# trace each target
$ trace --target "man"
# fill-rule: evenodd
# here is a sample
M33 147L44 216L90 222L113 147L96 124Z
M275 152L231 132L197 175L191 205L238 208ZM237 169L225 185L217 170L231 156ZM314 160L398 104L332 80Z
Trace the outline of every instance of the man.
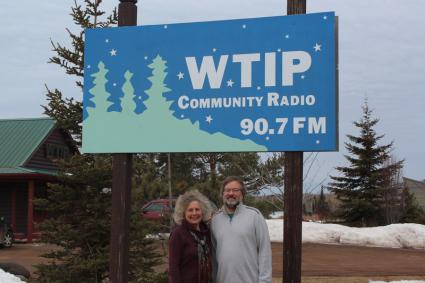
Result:
M239 177L231 176L224 180L221 190L221 194L224 205L213 218L211 226L212 232L212 241L215 249L214 258L214 277L216 283L270 283L272 279L271 248L268 230L266 223L262 215L257 209L247 206L242 203L246 190L243 182Z

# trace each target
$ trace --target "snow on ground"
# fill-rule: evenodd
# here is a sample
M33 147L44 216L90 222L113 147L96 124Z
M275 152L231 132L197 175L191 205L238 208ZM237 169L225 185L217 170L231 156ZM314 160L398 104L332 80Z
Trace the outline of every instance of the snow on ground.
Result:
M339 244L362 246L389 247L392 248L404 248L425 249L425 225L415 224L394 224L386 226L367 228L354 228L336 224L326 224L311 222L303 222L302 241L304 243ZM283 242L283 219L270 219L266 221L269 229L270 237L272 242ZM0 269L0 282L3 283L25 283L17 277ZM390 281L394 283L425 283L424 281L401 280L403 281ZM370 281L370 283L383 283L386 281Z
M272 213L269 216L270 218L275 219L283 218L284 216L284 212L282 211L276 211Z
M415 224L393 224L385 226L366 228L356 228L335 224L326 224L311 222L303 222L302 241L304 243L339 244L362 246L389 247L392 248L404 248L425 249L425 225ZM272 242L283 242L283 219L271 219L266 221L269 229L270 237Z
M6 272L2 269L0 269L0 282L3 283L23 283L25 282L21 280L17 277L11 274Z

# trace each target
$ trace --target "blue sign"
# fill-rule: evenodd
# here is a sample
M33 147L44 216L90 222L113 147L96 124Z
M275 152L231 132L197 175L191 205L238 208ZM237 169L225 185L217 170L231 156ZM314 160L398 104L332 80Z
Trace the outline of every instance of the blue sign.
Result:
M92 29L86 30L85 41L83 152L92 153L145 152L229 152L254 151L337 151L337 113L335 16L333 12L314 14L180 24Z

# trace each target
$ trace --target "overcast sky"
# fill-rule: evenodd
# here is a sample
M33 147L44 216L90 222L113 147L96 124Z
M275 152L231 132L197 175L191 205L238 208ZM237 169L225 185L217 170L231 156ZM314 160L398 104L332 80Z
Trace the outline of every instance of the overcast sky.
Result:
M307 0L307 13L334 11L339 18L339 76L340 80L339 99L340 151L333 153L320 153L316 166L322 168L314 170L318 180L329 173L334 174L333 167L348 164L344 161L346 134L358 135L358 131L353 127L352 122L360 118L362 101L367 97L374 116L381 119L376 128L378 134L386 134L383 143L394 141L394 154L397 159L405 159L404 176L421 180L425 179L424 165L425 161L424 141L425 137L425 16L424 0ZM51 64L47 64L48 58L52 56L50 40L68 45L65 27L75 29L69 15L73 0L51 1L22 0L18 2L14 1L3 1L0 5L0 64L2 71L0 77L0 118L41 117L43 111L40 105L46 104L44 83L51 88L60 88L65 95L81 99L82 95L73 82L62 70ZM138 25L156 24L273 16L286 14L286 1L265 0L145 0L138 3ZM104 7L109 12L118 1L107 0Z

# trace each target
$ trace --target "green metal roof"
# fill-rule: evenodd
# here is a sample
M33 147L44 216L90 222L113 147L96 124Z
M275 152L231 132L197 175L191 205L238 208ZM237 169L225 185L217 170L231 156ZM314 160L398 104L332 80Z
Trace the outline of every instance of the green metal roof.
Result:
M18 167L3 167L5 168L0 168L0 174L21 174L28 173L28 171L22 168Z
M55 121L50 118L34 118L32 119L0 119L0 168L5 171L15 170L19 171L28 169L19 168L17 167L24 165L33 153L40 145L55 126ZM22 172L14 172L17 173L24 173Z
M5 175L12 174L43 174L57 176L58 174L58 172L57 171L38 169L31 168L15 167L2 167L4 168L0 168L0 174L7 174Z

